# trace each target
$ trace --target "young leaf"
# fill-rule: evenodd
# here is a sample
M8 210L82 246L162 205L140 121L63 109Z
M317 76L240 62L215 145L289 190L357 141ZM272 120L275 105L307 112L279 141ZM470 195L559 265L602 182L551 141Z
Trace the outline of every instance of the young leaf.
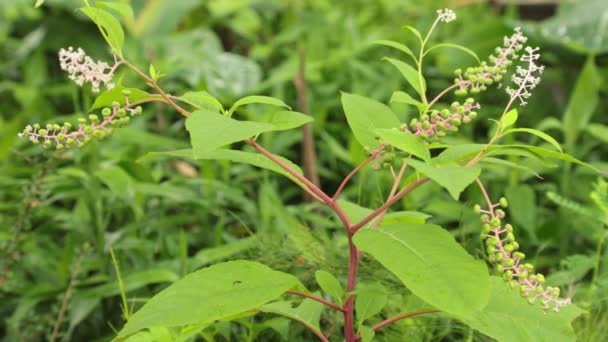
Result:
M479 176L481 170L479 166L475 165L470 167L466 167L456 164L448 164L439 166L435 166L415 160L411 159L407 162L418 171L422 173L443 187L446 188L452 197L457 200L461 192Z
M357 289L356 294L355 306L357 319L359 325L362 325L364 321L379 313L383 309L387 302L388 296L384 287L378 283L374 283L367 285L362 285Z
M518 117L518 113L517 109L512 109L503 116L500 121L501 127L504 128L511 126L516 122Z
M554 138L547 134L541 131L535 129L527 128L513 128L505 131L503 134L504 135L520 132L523 132L532 134L544 140L554 146L559 152L563 152L560 145Z
M221 102L207 92L205 91L198 91L196 92L188 92L181 96L180 99L189 104L196 107L198 109L204 109L217 111L221 113L224 113L224 108Z
M511 289L508 284L498 277L491 277L491 295L488 304L482 308L464 315L457 315L463 322L475 329L499 341L510 342L532 341L539 342L576 342L576 336L571 326L571 322L578 316L584 312L575 305L571 305L560 309L560 312L546 312L537 305L531 305L519 295L518 291Z
M276 131L293 129L314 121L313 117L298 112L282 110L280 111L274 111L269 113L264 116L264 122L270 123L274 126L273 130Z
M420 82L418 71L408 64L398 60L390 58L385 57L384 60L386 60L392 64L397 68L407 81L416 91L423 98L426 91L426 85L423 78L421 85Z
M408 94L402 91L395 91L392 95L390 100L391 104L392 102L396 102L408 104L416 106L419 110L421 112L424 110L425 106L422 102L418 101L413 98Z
M398 149L409 153L426 161L431 159L430 153L424 141L408 132L404 132L394 128L392 129L376 129L374 131L382 140Z
M315 278L320 288L326 293L333 297L341 305L344 292L342 286L333 274L323 270L319 270L315 272Z
M342 93L342 104L349 125L355 137L359 143L365 147L372 148L378 148L380 145L376 139L373 130L377 128L391 128L400 126L401 122L390 108L383 104L371 99L358 95L346 93Z
M90 18L98 27L102 35L117 56L122 57L122 52L121 52L124 42L124 32L120 23L113 15L99 8L88 7L84 7L79 9Z
M291 108L282 101L278 99L272 97L264 96L247 96L247 97L240 99L236 102L233 105L228 111L226 115L230 117L238 108L238 107L250 104L258 103L259 104L265 104L274 106L285 107L289 109Z
M398 224L383 225L376 228L364 228L355 234L354 239L356 246L364 252L368 253L399 278L403 284L417 296L428 303L443 311L454 314L460 314L471 313L484 307L488 301L489 295L489 278L487 269L484 263L473 258L457 243L449 232L436 225L424 224L412 224L402 223Z
M402 44L393 41L387 40L378 40L373 42L373 44L383 45L391 47L399 50L405 53L412 58L415 63L417 63L417 58L411 50L410 48Z
M415 28L411 26L404 26L403 28L407 29L413 33L418 39L422 44L423 40L421 33Z
M98 8L109 8L113 10L119 14L128 22L133 22L134 18L133 10L129 4L125 3L117 2L98 1L95 3Z
M479 58L475 52L463 46L455 44L449 43L440 43L433 46L426 50L424 54L426 55L427 54L433 50L439 48L451 48L459 50L464 52L471 56L479 63L481 63L480 59Z
M273 270L257 262L239 260L220 263L194 272L179 280L154 296L138 311L131 318L119 333L118 337L124 337L145 328L156 327L171 327L210 322L225 318L257 308L270 301L277 298L286 291L298 285L299 281L294 276Z
M156 70L153 64L150 64L149 67L149 74L152 79L156 81L158 79Z
M193 149L195 155L202 155L215 150L223 146L250 138L261 133L273 130L274 126L270 124L247 121L239 121L217 113L205 110L198 110L186 119L186 128L189 132Z

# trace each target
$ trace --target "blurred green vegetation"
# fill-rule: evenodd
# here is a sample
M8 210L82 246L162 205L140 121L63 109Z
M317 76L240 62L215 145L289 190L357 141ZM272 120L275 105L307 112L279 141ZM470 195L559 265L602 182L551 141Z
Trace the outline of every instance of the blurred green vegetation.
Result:
M79 0L47 0L42 8L33 9L33 1L5 0L0 2L0 332L1 341L99 341L111 339L124 322L122 309L135 310L150 296L187 273L215 262L238 257L253 258L280 270L289 270L314 290L314 272L319 268L346 275L346 238L333 220L316 214L326 210L303 200L299 191L286 180L250 166L218 162L191 163L171 158L138 159L148 152L171 150L188 146L182 118L167 107L147 106L143 115L105 141L92 143L85 148L61 152L46 152L16 137L26 124L70 121L87 112L95 96L88 89L78 88L58 69L57 52L61 47L80 46L97 59L112 59L94 24L75 12ZM608 256L606 252L608 191L602 178L607 171L608 111L608 4L602 0L570 1L558 6L498 5L471 1L357 0L340 2L325 0L179 0L133 0L134 18L123 23L128 34L124 52L128 59L146 71L149 62L166 75L160 83L173 94L204 89L228 104L247 94L268 94L282 99L295 109L299 105L294 83L303 50L320 179L329 192L365 155L348 130L339 101L339 91L361 94L386 102L391 93L406 85L381 56L402 57L397 51L371 44L376 39L390 39L414 44L401 26L429 27L437 9L448 5L457 12L458 20L439 29L433 39L465 45L485 57L514 27L521 26L533 43L541 47L546 68L541 85L520 114L520 125L545 131L561 142L566 152L601 169L601 174L570 164L543 165L513 156L510 160L540 175L497 165L482 176L493 196L505 195L511 203L508 214L519 232L522 248L542 272L588 313L575 323L581 341L600 341L608 335ZM401 206L433 215L431 221L453 229L453 234L473 255L482 256L478 218L470 208L481 200L476 190L467 191L459 204L433 185L426 185L403 200ZM299 341L315 339L302 327L268 314L240 319L237 324L218 323L203 332L207 340ZM484 341L489 339L446 317L425 317L401 321L376 336L379 341ZM351 201L371 207L381 204L389 190L390 176L369 169L362 172L344 194ZM430 92L437 92L451 84L452 70L472 64L470 56L454 50L436 50L426 66ZM458 140L484 142L491 132L492 122L506 97L503 91L488 91L479 102L485 104L478 120L463 131ZM386 316L419 304L392 275L366 260L361 276L378 279L400 290L386 310ZM260 142L273 152L299 162L301 134L296 130L263 135ZM110 251L115 253L125 287L128 308L124 308ZM323 331L335 330L340 318L329 312L321 320ZM392 105L405 121L410 115L408 108ZM125 73L122 84L145 86ZM256 116L256 106L251 106L247 115Z

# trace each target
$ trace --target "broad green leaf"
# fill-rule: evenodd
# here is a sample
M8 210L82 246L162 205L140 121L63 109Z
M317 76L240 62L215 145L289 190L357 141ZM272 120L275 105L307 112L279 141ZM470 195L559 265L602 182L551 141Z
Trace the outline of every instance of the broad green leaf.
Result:
M263 121L271 124L275 127L272 129L275 131L293 129L314 121L314 120L311 116L297 112L291 111L282 110L280 111L273 111L268 113L264 116Z
M181 150L160 152L150 152L138 160L144 160L148 158L160 156L169 156L201 160L229 160L235 162L248 164L279 173L299 183L299 181L289 173L266 157L258 153L249 152L236 150L220 149L208 152L197 152L190 149L185 149ZM277 156L278 158L297 172L302 174L301 168L283 157Z
M504 132L503 135L521 132L532 134L544 140L554 146L558 151L563 152L560 145L554 138L547 134L541 131L535 129L525 128L512 128L514 129L509 129Z
M500 120L501 127L504 129L505 128L514 125L518 118L518 113L517 109L512 109L503 116Z
M398 149L420 158L425 161L429 161L431 157L430 153L424 141L408 132L403 132L396 128L390 129L375 129L374 132L385 142Z
M457 200L461 192L479 176L481 169L478 165L467 167L461 166L457 164L448 164L436 166L411 159L407 162L418 171L424 174L431 179L436 182L441 186L447 189L452 197Z
M383 45L391 47L399 50L405 53L412 58L415 63L417 63L417 58L411 50L410 48L402 44L393 41L387 40L378 40L373 42L373 44Z
M128 22L133 22L134 18L133 10L130 5L126 3L102 1L98 1L94 4L99 8L109 8L113 10L119 14Z
M239 121L211 111L205 110L198 110L186 119L185 125L190 134L190 138L193 150L195 156L202 156L221 147L250 138L264 132L270 131L274 128L271 124L248 121Z
M130 319L119 333L118 337L124 337L145 328L156 327L171 327L210 322L255 309L268 302L277 298L288 290L298 285L299 281L294 276L273 270L257 262L239 260L220 263L194 272L177 281L153 297L138 311L133 314Z
M113 89L108 90L100 94L95 100L93 104L89 110L92 111L104 107L111 107L113 102L118 102L122 106L126 105L127 97L130 104L131 103L138 102L140 101L155 98L161 98L157 95L153 95L139 89L135 88L125 88L120 85L116 85ZM126 96L124 92L129 93Z
M536 222L537 212L536 208L537 208L535 193L531 187L527 185L520 185L508 188L505 193L509 203L509 208L508 208L510 215L515 222L523 227L534 240L536 239L536 232L537 226Z
M224 108L220 101L205 91L198 91L196 92L188 92L181 96L180 99L189 104L196 107L197 109L216 110L220 112L224 112Z
M571 322L578 316L584 312L574 305L570 305L557 312L550 311L546 312L538 305L531 305L519 295L518 291L512 290L506 282L497 277L491 277L491 295L488 304L481 309L462 315L456 315L465 323L475 329L501 342L519 342L523 341L546 342L576 342L576 336L571 326Z
M233 104L233 105L228 111L226 115L231 116L239 107L250 104L263 104L275 106L284 107L290 109L290 107L282 101L278 99L272 97L264 96L260 96L254 95L256 96L248 96L239 100Z
M421 113L425 107L425 105L421 102L413 98L408 94L402 91L395 91L392 95L390 100L391 104L392 102L396 102L408 104L416 106L418 108Z
M305 299L298 307L294 308L292 301L283 301L266 304L260 307L260 311L281 315L292 319L302 323L308 327L320 332L321 331L319 323L321 316L321 314L325 307L322 303L309 299Z
M370 327L366 326L362 326L358 329L360 330L361 341L364 342L371 342L373 339L375 335L375 331Z
M334 275L326 271L322 270L315 271L315 277L316 281L319 286L323 291L331 296L340 304L342 304L342 299L344 294L344 290L340 282L336 279Z
M581 132L588 124L598 104L599 99L600 81L599 72L596 67L593 57L589 57L577 80L567 106L563 119L563 129L566 148L568 152L573 153L576 146L576 142Z
M356 291L355 307L358 324L361 325L368 319L379 313L387 303L388 297L386 290L383 286L378 283L371 284L364 284L359 286Z
M440 48L451 48L459 50L464 52L471 56L479 63L481 63L480 59L479 58L475 52L463 46L455 44L449 43L440 43L431 47L425 51L424 55L428 54L430 52L435 49Z
M407 29L413 33L418 39L422 44L423 39L421 33L415 28L411 26L404 26L403 28Z
M423 300L441 310L453 314L464 314L473 312L482 308L487 304L490 292L488 270L482 261L476 260L461 247L450 233L437 225L423 224L409 224L403 223L386 225L375 228L364 228L355 234L354 239L356 246L364 252L369 254L400 279L406 287Z
M416 91L423 98L426 91L426 85L423 78L421 83L418 72L417 70L408 64L398 60L390 58L385 57L384 60L386 60L392 64L397 68L407 81Z
M102 9L90 7L84 7L79 9L90 18L98 27L103 37L117 56L122 57L122 49L124 42L124 33L120 22L111 14Z
M373 130L379 128L387 128L400 127L401 122L390 108L383 104L371 99L358 95L346 93L342 93L342 103L345 114L350 127L355 137L359 143L365 147L372 148L378 148L380 145L376 139Z

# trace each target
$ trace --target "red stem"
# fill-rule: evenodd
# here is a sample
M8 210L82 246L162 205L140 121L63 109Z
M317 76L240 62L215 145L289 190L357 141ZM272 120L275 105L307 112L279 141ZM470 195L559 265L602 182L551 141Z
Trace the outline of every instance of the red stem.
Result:
M286 293L311 299L323 304L331 308L339 311L343 311L343 308L342 308L338 305L330 301L314 295L298 291L287 291Z
M335 193L332 198L332 201L335 201L341 193L346 185L354 175L370 162L376 158L383 151L384 147L384 145L380 145L382 146L372 154L364 161L352 170L344 179Z
M358 270L358 266L360 253L357 249L352 240L352 236L349 232L349 267L347 285L347 292L351 292L355 290ZM354 302L355 296L350 295L347 299L343 307L344 317L344 335L347 342L356 341L356 338L354 326Z
M440 310L434 309L426 309L428 310L424 310L413 312L407 313L395 316L387 319L371 327L375 331L376 331L397 321L411 317L426 314L440 312Z

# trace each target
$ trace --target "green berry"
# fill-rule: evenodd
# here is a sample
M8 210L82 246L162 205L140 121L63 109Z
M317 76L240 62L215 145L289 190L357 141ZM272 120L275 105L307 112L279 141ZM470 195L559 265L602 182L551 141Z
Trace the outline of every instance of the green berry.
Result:
M103 108L101 114L102 112L102 116L107 117L111 115L112 114L112 110L111 109L106 107L107 108Z
M99 121L99 119L97 115L93 114L91 114L90 116L89 114L89 119L91 122L98 123Z
M65 134L61 133L57 134L57 137L58 141L62 141L65 140Z
M38 135L45 135L47 134L47 130L45 129L39 129L38 131Z

